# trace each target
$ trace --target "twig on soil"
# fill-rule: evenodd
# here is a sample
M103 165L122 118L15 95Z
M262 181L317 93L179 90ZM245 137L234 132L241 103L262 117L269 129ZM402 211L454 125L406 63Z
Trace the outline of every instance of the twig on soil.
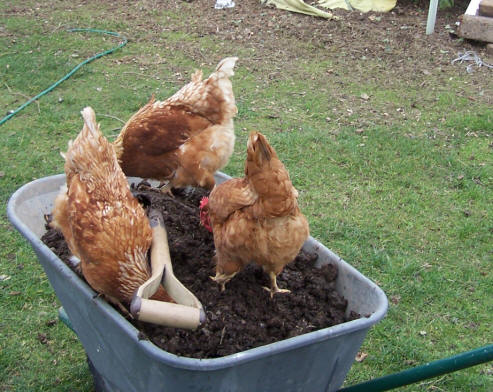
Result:
M32 99L30 97L24 94L17 92L12 91L12 89L6 84L8 83L4 83L4 84L7 88L10 94L14 95L18 95L21 96L26 99L28 100ZM40 105L38 101L37 100L35 101L38 107L38 113L40 113Z
M19 53L15 51L13 52L5 52L0 54L0 57L2 57L6 55L15 54Z
M121 122L121 123L125 124L126 122L123 120L115 116L109 115L107 114L97 113L97 116L100 116L114 119Z
M200 49L198 49L198 52L205 61L207 61L207 59Z
M56 31L62 27L62 23L60 22L57 27L56 27L51 31L51 35L52 34Z
M155 78L156 75L148 75L141 73L129 71L124 72L121 74L127 75L125 74L130 74L139 76L147 78Z
M226 326L224 326L221 332L221 335L219 345L221 345L224 337L225 333Z
M464 53L460 52L459 51L458 56L456 59L452 60L451 64L453 64L458 61L458 62L462 63L465 61L472 61L475 63L473 64L468 64L466 68L466 72L469 73L473 72L472 66L475 64L476 66L480 67L484 66L488 68L493 68L493 65L485 62L478 56L476 52L472 51L465 51Z
M160 81L162 81L170 83L177 83L177 81L176 80L166 79L162 79L156 74L152 75L148 75L141 73L129 71L128 71L121 73L123 74L130 74L135 75L146 78L154 79L159 78Z

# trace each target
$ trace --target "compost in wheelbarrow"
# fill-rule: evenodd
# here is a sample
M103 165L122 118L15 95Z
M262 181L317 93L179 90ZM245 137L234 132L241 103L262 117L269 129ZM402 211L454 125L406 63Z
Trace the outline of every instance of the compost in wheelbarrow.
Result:
M250 265L230 282L222 293L218 285L209 278L214 272L214 266L211 260L214 253L213 236L199 224L199 200L208 193L205 189L193 188L174 190L174 198L155 190L145 190L141 187L133 190L134 194L150 208L160 210L164 218L175 276L199 298L206 310L207 322L195 331L187 331L130 320L141 332L141 337L149 340L166 351L177 355L196 358L212 358L224 356L346 322L361 317L355 312L346 313L347 301L334 289L338 270L332 263L316 269L317 254L301 251L293 263L289 264L279 278L280 285L292 289L290 294L276 294L272 300L268 292L261 287L269 285L268 277L259 266ZM70 255L63 237L56 231L50 230L41 238L66 263Z

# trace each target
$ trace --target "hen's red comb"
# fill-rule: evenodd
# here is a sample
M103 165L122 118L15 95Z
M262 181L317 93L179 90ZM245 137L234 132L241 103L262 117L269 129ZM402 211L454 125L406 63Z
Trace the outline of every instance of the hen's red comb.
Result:
M204 208L207 204L208 204L209 200L207 196L206 196L202 197L202 198L200 202L200 209Z

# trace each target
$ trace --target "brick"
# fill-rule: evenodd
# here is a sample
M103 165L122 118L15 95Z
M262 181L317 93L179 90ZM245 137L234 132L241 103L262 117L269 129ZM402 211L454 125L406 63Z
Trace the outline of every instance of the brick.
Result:
M489 17L493 17L493 0L482 0L479 5L478 15L483 16Z

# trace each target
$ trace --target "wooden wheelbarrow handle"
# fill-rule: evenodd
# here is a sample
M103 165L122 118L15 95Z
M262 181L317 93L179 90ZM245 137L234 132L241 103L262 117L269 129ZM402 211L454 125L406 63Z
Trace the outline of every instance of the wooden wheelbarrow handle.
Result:
M132 316L136 319L143 321L170 327L190 329L195 329L206 320L205 313L200 302L174 275L170 256L167 235L162 216L157 210L151 210L149 214L150 223L152 230L151 267L152 275L136 292L131 302L130 308ZM176 304L168 302L158 301L149 299L157 290L162 281L165 289L171 297L175 300Z

